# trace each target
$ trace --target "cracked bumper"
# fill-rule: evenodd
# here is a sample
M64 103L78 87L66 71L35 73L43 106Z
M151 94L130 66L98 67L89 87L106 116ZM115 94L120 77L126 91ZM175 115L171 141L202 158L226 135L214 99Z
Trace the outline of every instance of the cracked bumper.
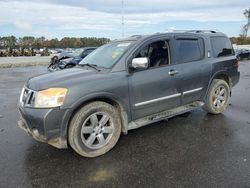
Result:
M22 129L36 140L40 142L43 142L48 143L48 144L60 149L65 148L67 148L67 143L66 139L64 139L60 137L53 138L51 139L47 139L44 135L40 134L38 130L36 129L30 129L25 121L26 120L19 120L18 123L18 127Z
M21 118L18 122L18 126L30 135L36 140L40 142L44 142L49 144L55 147L60 149L65 148L67 148L67 137L66 128L65 128L67 124L63 120L64 114L65 116L66 111L59 108L47 109L42 109L26 108L22 106L19 106L19 110L21 117Z

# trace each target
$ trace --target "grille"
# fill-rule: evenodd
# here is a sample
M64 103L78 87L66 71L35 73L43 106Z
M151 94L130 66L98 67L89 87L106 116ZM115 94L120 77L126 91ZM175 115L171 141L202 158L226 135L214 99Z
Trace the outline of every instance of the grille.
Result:
M34 95L34 91L31 90L26 88L23 88L20 98L20 102L22 106L31 106L32 102L33 104Z

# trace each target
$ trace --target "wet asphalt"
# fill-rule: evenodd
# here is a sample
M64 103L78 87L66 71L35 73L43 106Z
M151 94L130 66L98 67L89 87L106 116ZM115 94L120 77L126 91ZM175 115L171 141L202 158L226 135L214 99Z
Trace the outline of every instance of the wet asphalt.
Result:
M18 114L17 107L18 100L21 89L26 79L31 76L46 72L46 67L36 67L5 69L0 69L0 187L6 188L11 187L102 187L181 187L235 187L240 188L250 187L250 70L250 61L240 62L241 78L240 83L234 88L230 104L223 115L209 115L201 109L196 110L188 114L172 118L168 121L158 122L136 130L130 131L128 135L122 136L115 148L101 157L90 159L81 157L70 149L60 150L46 144L35 141L23 131L17 127Z

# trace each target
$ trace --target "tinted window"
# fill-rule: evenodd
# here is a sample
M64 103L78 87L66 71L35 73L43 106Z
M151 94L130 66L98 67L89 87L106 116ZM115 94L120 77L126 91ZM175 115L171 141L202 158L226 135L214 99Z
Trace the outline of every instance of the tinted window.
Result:
M82 57L80 58L84 58L94 50L95 49L88 49L84 51L83 51L80 56Z
M219 57L231 55L233 54L233 51L231 43L228 38L224 37L211 37L211 43L213 52L213 56L215 57Z
M177 51L178 63L183 63L200 60L201 59L204 57L204 44L202 39L177 39L176 42Z

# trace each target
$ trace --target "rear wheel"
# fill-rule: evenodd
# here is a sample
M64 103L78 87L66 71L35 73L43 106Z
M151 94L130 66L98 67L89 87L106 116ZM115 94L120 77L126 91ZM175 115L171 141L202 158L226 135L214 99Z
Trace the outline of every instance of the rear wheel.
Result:
M228 104L229 99L230 95L230 89L228 84L226 81L219 79L214 79L212 82L206 97L205 104L203 108L208 112L212 114L219 114L224 112Z
M83 107L75 114L70 123L69 130L69 134L68 138L71 146L77 153L85 157L96 157L104 154L114 147L118 140L120 136L121 130L121 124L119 115L115 107L111 105L104 102L92 102Z

